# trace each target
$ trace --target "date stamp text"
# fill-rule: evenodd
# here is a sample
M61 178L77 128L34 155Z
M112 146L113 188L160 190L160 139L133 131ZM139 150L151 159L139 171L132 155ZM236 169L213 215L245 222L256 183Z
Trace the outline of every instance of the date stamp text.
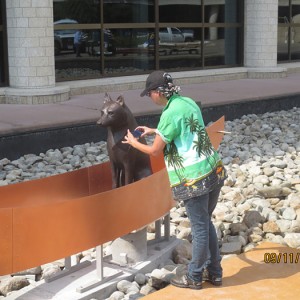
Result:
M264 263L269 263L273 264L280 263L291 263L291 264L295 263L295 264L300 262L300 252L294 253L279 253L271 252L267 252L265 253L264 254Z

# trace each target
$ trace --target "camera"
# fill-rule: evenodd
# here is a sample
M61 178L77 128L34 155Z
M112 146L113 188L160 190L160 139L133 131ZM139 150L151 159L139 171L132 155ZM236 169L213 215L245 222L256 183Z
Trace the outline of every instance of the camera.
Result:
M136 138L140 138L140 136L141 136L143 132L139 130L133 130L135 131L131 131L132 135Z

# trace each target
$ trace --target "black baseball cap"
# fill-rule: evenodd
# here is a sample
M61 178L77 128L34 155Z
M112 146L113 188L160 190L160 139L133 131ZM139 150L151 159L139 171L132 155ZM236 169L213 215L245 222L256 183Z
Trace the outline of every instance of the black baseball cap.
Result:
M142 93L139 95L142 97L144 96L152 90L154 90L158 88L158 87L162 87L168 84L168 83L172 83L172 78L169 74L164 71L153 71L148 77L146 81L146 86Z

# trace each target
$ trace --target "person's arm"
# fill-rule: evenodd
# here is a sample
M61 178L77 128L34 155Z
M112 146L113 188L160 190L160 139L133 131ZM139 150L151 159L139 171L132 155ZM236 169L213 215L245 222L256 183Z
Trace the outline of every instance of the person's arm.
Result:
M158 134L156 136L152 145L146 145L142 143L141 143L134 137L130 131L129 129L126 136L125 135L125 140L122 141L122 143L131 145L131 146L140 151L144 153L155 157L161 154L166 144ZM151 130L149 130L147 134L149 134ZM146 135L146 132L144 132L143 135Z

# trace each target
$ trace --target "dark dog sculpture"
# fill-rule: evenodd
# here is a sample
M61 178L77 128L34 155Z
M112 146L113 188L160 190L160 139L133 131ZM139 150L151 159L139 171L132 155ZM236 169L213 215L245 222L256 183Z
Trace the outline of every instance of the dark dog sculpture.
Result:
M129 109L125 104L123 96L119 96L116 100L112 100L108 94L105 94L104 104L101 110L101 117L96 123L107 128L108 132L107 141L107 147L111 165L113 183L112 188L115 188L129 184L152 174L150 160L149 156L133 148L129 145L121 143L127 133L127 129L133 131L138 125L134 117ZM141 142L146 143L145 139L140 138Z

